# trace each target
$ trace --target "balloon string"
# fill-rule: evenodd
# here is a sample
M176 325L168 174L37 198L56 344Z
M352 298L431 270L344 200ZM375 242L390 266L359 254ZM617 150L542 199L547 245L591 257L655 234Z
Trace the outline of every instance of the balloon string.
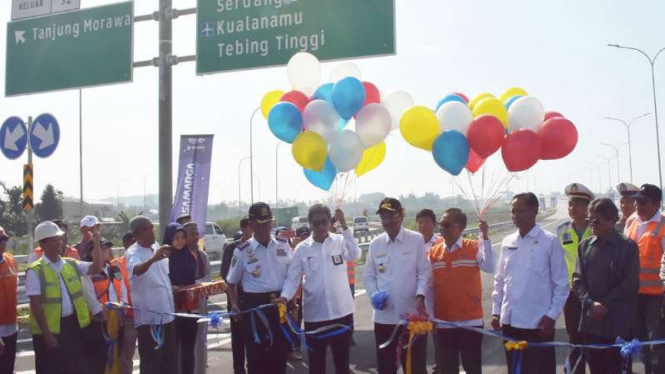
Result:
M475 205L476 209L476 213L480 216L480 209L478 203L478 199L476 194L475 191L471 177L471 174L470 174L467 169L467 175L469 182L470 187L472 192Z

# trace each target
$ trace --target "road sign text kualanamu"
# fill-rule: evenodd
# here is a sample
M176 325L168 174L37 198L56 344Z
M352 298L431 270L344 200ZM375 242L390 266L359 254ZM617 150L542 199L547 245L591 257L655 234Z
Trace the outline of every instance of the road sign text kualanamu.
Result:
M52 26L44 28L38 27L32 28L32 32L33 40L54 40L58 38L69 37L78 38L81 33L95 32L124 27L132 27L132 21L131 15L123 15L121 16L99 18L91 18L78 22L63 24L54 23Z
M218 42L219 57L253 54L258 54L264 57L269 54L271 44L277 51L292 50L316 51L325 44L325 32L322 28L319 33L304 35L295 35L285 34L273 36L274 44L266 39L261 40L239 39L232 42ZM228 35L263 30L285 28L302 25L304 21L303 10L287 13L262 16L245 16L239 19L231 20L217 20L214 30L209 23L202 31L203 37L209 37L213 31L218 35ZM219 0L217 9L219 13L229 12L238 9L247 9L265 7L273 7L278 9L285 5L281 0L231 0L225 1Z

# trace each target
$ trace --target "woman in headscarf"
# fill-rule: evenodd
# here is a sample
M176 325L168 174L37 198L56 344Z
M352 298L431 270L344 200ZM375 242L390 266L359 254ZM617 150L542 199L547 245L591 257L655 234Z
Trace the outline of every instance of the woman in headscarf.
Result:
M190 255L186 245L186 232L182 225L175 223L171 223L166 227L163 244L172 246L173 250L169 258L169 275L175 296L174 299L176 303L176 311L187 313L195 309L198 304L195 304L193 308L185 302L184 293L178 292L184 287L195 284L197 261ZM181 374L193 374L194 368L194 346L197 330L197 320L193 318L177 317L175 322L177 347L180 352L180 370Z

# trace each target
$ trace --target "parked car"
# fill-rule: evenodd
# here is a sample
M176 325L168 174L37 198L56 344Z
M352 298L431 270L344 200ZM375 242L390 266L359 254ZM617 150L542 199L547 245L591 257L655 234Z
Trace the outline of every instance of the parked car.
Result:
M294 231L298 231L297 230L302 227L306 227L309 228L309 224L308 217L306 216L300 216L298 217L294 217L292 220L292 225L291 229Z
M221 260L223 251L227 241L227 239L225 235L221 229L216 223L212 222L206 222L204 241L205 239L205 248L210 260L213 261Z
M353 226L354 232L369 231L369 224L367 218L363 216L359 217L355 217L353 221Z

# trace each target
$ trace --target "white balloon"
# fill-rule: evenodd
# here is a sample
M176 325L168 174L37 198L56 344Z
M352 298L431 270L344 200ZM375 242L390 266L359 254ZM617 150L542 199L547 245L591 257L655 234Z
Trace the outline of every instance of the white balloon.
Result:
M510 130L513 131L524 128L534 131L537 131L540 126L543 122L545 117L545 111L540 101L534 97L530 96L526 96L518 99L511 105L508 111L508 125Z
M473 120L473 116L467 105L458 101L450 101L443 104L436 113L437 119L438 117L441 132L445 130L457 130L466 136L469 127Z
M321 81L321 67L318 59L312 54L305 52L299 52L291 57L287 66L287 76L294 90L298 90L309 96L313 95Z
M356 132L363 143L365 149L369 148L382 142L388 135L391 129L391 116L387 109L381 104L372 103L362 108L356 116Z
M330 75L330 81L334 83L347 77L353 77L361 81L362 81L362 75L360 69L353 63L349 62L345 62L336 66L333 70Z
M309 131L315 132L322 136L327 143L330 143L337 132L337 128L340 118L339 114L329 102L322 100L314 100L309 103L303 112L303 124L305 129Z
M354 132L350 130L343 130L335 135L330 145L329 157L331 162L336 168L339 173L346 172L354 169L361 160L363 155L363 144L358 135Z
M413 106L414 102L411 96L407 92L401 91L397 91L390 94L383 98L382 103L386 108L389 112L391 116L391 131L399 128L400 121L402 116L403 112Z

